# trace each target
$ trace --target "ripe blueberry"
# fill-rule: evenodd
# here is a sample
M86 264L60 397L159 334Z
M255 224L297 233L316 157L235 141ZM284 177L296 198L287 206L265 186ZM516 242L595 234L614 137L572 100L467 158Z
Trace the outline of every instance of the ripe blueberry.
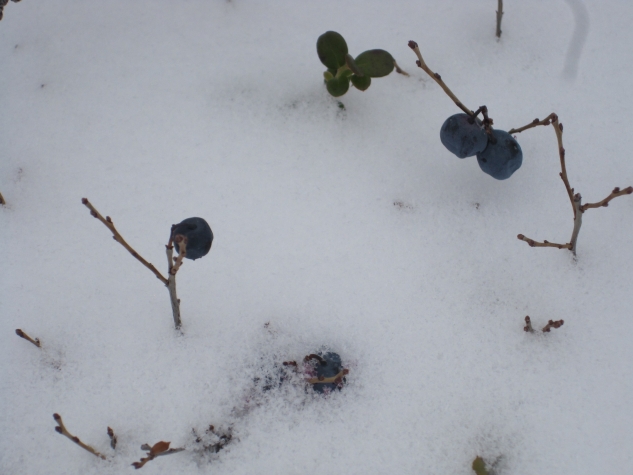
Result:
M464 113L460 113L452 116L447 119L442 126L440 133L441 141L445 147L459 158L464 158L476 155L478 153L484 151L488 142L488 137L483 128L480 121Z
M194 260L204 256L208 253L211 247L213 238L213 234L211 229L207 222L203 219L198 217L193 217L186 219L172 227L172 239L176 239L176 236L181 235L187 238L186 253L185 257ZM179 252L179 246L174 243L174 248Z
M522 161L522 150L518 143L511 135L504 131L498 130L492 130L492 137L489 141L488 145L484 151L477 154L477 160L482 171L499 180L503 180L508 178L517 170L521 167Z

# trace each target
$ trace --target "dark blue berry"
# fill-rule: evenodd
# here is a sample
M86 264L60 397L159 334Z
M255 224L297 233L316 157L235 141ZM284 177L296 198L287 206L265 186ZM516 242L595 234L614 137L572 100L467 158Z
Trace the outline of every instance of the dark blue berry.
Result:
M468 157L473 156L482 151L486 148L488 141L488 137L482 126L480 121L464 113L460 113L452 116L447 119L442 126L440 133L441 142L447 149L461 159Z
M341 372L343 368L340 356L336 353L330 352L324 354L320 352L316 354L321 358L320 360L314 359L313 362L316 373L316 377L330 378L335 376ZM314 391L321 393L325 393L333 391L342 387L343 380L340 384L334 383L316 383L312 384Z
M488 145L484 151L477 154L477 160L482 171L499 180L504 180L508 178L517 170L522 166L522 150L518 143L511 135L504 131L498 130L492 130L492 137L489 141Z
M203 219L198 217L184 219L181 223L173 226L172 231L172 239L175 239L179 234L187 238L186 253L185 257L194 260L204 256L208 253L211 247L213 238L213 234L211 229L207 222ZM179 252L179 246L174 243L174 248Z

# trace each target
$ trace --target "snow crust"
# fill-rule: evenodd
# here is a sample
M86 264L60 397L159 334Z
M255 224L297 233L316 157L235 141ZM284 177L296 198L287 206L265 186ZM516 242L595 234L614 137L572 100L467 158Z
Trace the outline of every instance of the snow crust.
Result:
M572 211L561 180L556 141L552 127L540 127L517 135L524 154L523 167L502 183L481 172L474 158L459 160L443 148L438 137L442 121L459 110L420 68L406 42L416 40L426 60L470 109L487 104L496 127L509 130L556 111L563 125L569 180L586 201L600 201L616 186L633 186L632 133L633 4L625 2L506 2L500 42L494 38L496 2L438 1L133 1L26 0L6 6L0 29L0 189L8 204L0 209L0 402L0 472L4 474L118 474L134 471L130 464L143 456L140 444L166 441L187 451L153 460L142 469L145 474L470 474L474 456L497 462L498 475L631 473L633 469L633 318L633 198L625 197L585 214L576 262L568 251L530 248L515 235L566 243L572 230ZM208 257L184 264L178 275L184 335L174 332L167 290L124 250L80 202L86 196L138 252L164 272L169 225L196 215L208 220L216 237ZM341 100L344 110L326 93L315 48L316 38L328 29L342 33L354 55L371 48L387 49L411 76L392 75L375 81L365 93L352 88ZM298 359L323 347L339 353L350 371L345 389L327 398L313 396L298 385L263 393L253 389L253 379L274 373L274 363ZM192 429L202 433L209 424L234 431L231 443L214 456L199 455ZM54 432L54 412L61 414L68 430L109 457L101 461ZM582 53L568 43L577 36L572 8L587 8ZM550 319L564 319L564 326L545 335L523 332L525 314L540 328ZM44 342L41 351L13 334L17 327ZM120 441L113 452L105 427L112 426ZM577 57L576 75L569 70L568 50Z

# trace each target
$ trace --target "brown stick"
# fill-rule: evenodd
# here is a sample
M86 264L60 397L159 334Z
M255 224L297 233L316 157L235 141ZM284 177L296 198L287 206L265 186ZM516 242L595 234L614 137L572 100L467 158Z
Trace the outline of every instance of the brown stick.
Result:
M548 323L542 330L542 332L550 332L551 328L558 328L564 324L564 320L555 321L551 320L550 319Z
M109 437L111 442L110 443L112 449L116 449L117 442L117 438L113 431L114 430L110 427L107 427L107 434Z
M522 233L516 236L518 239L526 242L532 247L554 247L560 249L571 249L571 243L564 244L552 243L546 240L539 242L532 239L525 237Z
M170 236L168 243L166 246L166 252L168 264L168 274L169 276L167 284L170 296L170 300L175 327L176 331L181 328L180 301L177 296L176 285L176 274L177 270L173 271L174 266L173 249L174 238L173 231L176 225L172 225ZM186 238L185 241L185 249L181 245L183 240L179 240L180 253L179 257L183 255L183 250L186 255Z
M104 460L106 459L106 456L100 453L90 446L84 443L77 437L68 432L64 425L61 416L56 413L53 416L58 425L55 429L57 432L63 435L68 438L81 447L94 455Z
M581 206L581 211L584 211L590 208L607 207L609 202L613 199L619 196L623 196L624 195L633 193L633 187L630 186L622 190L618 187L614 188L610 195L601 201L596 203L587 203Z
M34 345L39 348L41 348L41 343L39 339L37 338L34 339L20 329L16 329L15 332L18 336L30 342Z
M419 48L417 43L413 41L409 41L408 45L414 52L418 58L416 64L426 72L431 78L435 80L449 97L453 100L455 104L469 116L474 117L474 112L466 107L453 93L444 82L439 74L432 71L426 64L422 56Z
M556 135L558 147L561 170L559 174L563 182L572 207L574 219L574 225L571 238L569 243L563 244L551 243L545 240L542 242L538 242L519 234L517 238L526 242L532 247L553 247L570 250L576 256L577 241L582 222L582 216L585 211L590 208L606 207L611 200L617 197L633 193L633 187L628 187L622 190L616 186L611 194L601 201L596 203L588 203L583 205L580 193L575 193L569 182L566 169L565 156L565 152L562 139L563 125L559 123L556 113L552 113L542 121L535 119L532 123L517 129L511 129L508 133L519 133L525 130L541 125L552 125Z
M515 129L514 128L509 130L508 133L511 134L519 133L525 130L541 125L546 126L551 124L551 120L557 115L554 112L542 120L534 119L531 123L519 128Z
M87 198L82 198L82 202L90 211L92 216L98 219L112 232L114 240L118 242L140 262L151 271L155 274L157 278L166 285L168 285L168 281L156 268L137 253L123 238L116 229L109 215L105 218L97 211Z
M498 7L496 13L496 21L497 19L496 28L496 38L500 38L502 32L501 29L501 24L503 13L503 0L498 0Z

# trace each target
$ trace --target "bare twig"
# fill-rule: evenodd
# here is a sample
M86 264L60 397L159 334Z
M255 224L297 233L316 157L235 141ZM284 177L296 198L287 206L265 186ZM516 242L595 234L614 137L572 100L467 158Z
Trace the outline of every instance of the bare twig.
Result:
M100 453L90 446L84 443L77 437L68 432L64 425L61 416L56 413L53 416L58 425L55 429L57 432L63 435L84 449L96 456L104 460L106 459L106 456Z
M34 345L39 348L41 347L41 343L38 337L34 339L20 329L16 329L15 332L18 336L30 342Z
M173 230L174 226L172 226L172 234L166 247L166 252L168 264L168 274L169 276L167 284L170 296L170 299L174 321L175 329L178 330L181 328L180 301L177 296L176 285L176 272L173 272L174 265L173 250Z
M551 328L558 328L564 324L564 320L552 321L554 320L549 320L547 326L543 327L542 332L550 332ZM524 331L534 333L535 331L533 328L530 317L526 316L525 318L526 326L524 327Z
M148 444L143 444L140 449L147 451L147 457L143 458L138 462L134 462L132 465L137 469L141 468L148 462L152 460L158 456L167 455L180 452L186 449L182 448L169 448L170 442L161 441L157 443L150 447Z
M413 41L409 41L408 45L414 52L418 58L417 65L421 68L433 79L437 82L444 91L454 102L457 106L469 116L474 117L474 112L466 107L453 93L444 82L439 74L432 71L426 64L422 56L419 48L417 43Z
M498 7L496 13L496 38L500 38L502 32L501 29L501 24L503 13L503 0L498 0Z
M571 243L564 244L552 243L546 240L542 242L535 241L532 239L526 237L522 234L518 234L517 238L526 242L532 247L554 247L560 249L571 249Z
M167 279L150 263L138 254L123 238L116 229L109 215L105 218L97 211L87 198L82 198L82 203L89 208L92 216L98 219L112 232L114 240L118 242L140 262L151 271L155 274L157 278L166 285L168 285Z
M183 260L186 256L187 237L180 235L176 235L174 241L179 247L179 254L175 261L173 266L169 270L169 274L175 276L183 262Z
M581 206L581 211L585 212L584 211L591 208L607 207L609 202L616 197L626 195L624 194L629 194L633 193L633 187L630 186L622 190L618 187L614 188L614 189L609 196L599 202L595 203L587 203Z
M107 434L109 437L111 442L110 443L112 449L116 449L117 442L117 438L113 431L114 430L110 427L107 427Z
M508 133L519 133L530 128L542 125L552 125L556 135L558 147L561 170L559 174L563 182L572 207L574 219L574 225L571 238L569 243L563 244L551 243L548 241L539 242L519 234L517 238L528 243L532 247L552 247L569 250L576 256L577 241L582 222L582 215L587 209L592 208L606 207L612 199L633 193L633 187L628 187L622 190L618 187L614 188L610 195L601 201L596 203L588 203L583 205L580 193L574 193L574 188L571 187L567 174L565 159L565 150L563 146L562 136L563 132L563 125L559 123L557 114L552 113L543 120L536 119L531 123L517 129L511 129Z
M6 202L4 198L0 192L0 205L6 205Z
M554 320L549 320L547 325L542 329L542 332L550 332L551 328L558 328L564 324L564 320L552 321Z
M550 125L553 118L556 117L556 114L552 113L542 120L534 119L531 123L519 128L509 130L508 133L511 134L519 133L525 130L541 125L545 126Z
M532 328L531 320L529 316L526 316L525 318L526 326L524 327L524 331L527 332L533 333L534 331L533 326Z
M396 61L394 59L394 66L397 73L407 76L407 77L410 76L409 73L408 73L400 68Z

